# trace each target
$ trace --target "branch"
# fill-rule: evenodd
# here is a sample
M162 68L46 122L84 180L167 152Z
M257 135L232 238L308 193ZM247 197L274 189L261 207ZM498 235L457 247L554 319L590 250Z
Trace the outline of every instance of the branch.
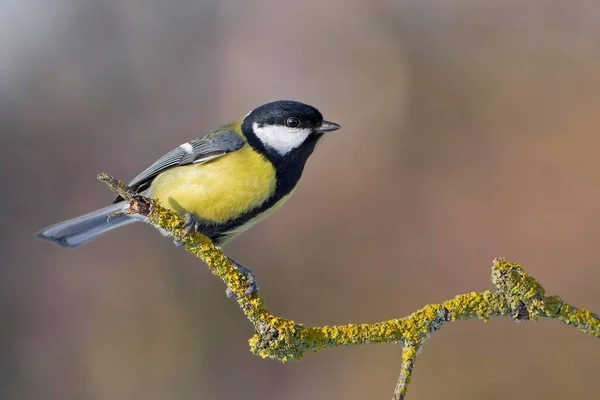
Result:
M478 319L487 320L493 316L507 316L517 320L536 320L540 318L552 318L577 328L589 335L600 339L600 316L587 310L578 308L565 302L558 296L546 296L545 289L518 264L509 262L502 258L494 259L492 269L492 281L497 291L473 292L459 295L442 303L427 305L407 317L369 324L351 324L336 326L308 327L294 321L278 317L268 312L261 297L256 294L245 296L247 276L232 266L231 261L206 237L199 233L187 235L182 239L185 249L205 262L213 274L220 278L235 296L240 309L254 326L256 333L249 341L251 352L264 358L271 358L282 362L301 359L306 352L316 352L326 348L377 343L404 342L400 377L394 393L394 399L404 399L419 348L428 337L447 323L459 320ZM107 174L99 174L98 178L107 184L109 188L130 203L128 214L140 214L146 216L151 224L168 232L174 237L182 237L186 222L174 212L161 207L158 202L138 195L121 182Z

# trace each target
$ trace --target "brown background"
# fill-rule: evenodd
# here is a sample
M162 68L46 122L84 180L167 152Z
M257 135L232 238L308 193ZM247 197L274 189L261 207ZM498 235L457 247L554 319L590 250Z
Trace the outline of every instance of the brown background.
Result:
M575 304L600 311L600 5L593 1L442 0L376 1L241 1L24 0L2 2L0 29L0 174L4 186L0 210L0 399L377 399L390 397L400 365L400 346L384 345L329 350L286 365L257 358L247 351L252 329L205 266L145 225L127 227L74 252L32 239L32 233L43 226L103 206L113 197L94 177L102 170L127 180L166 151L269 100L291 98L311 103L344 129L325 139L309 162L299 191L280 212L231 244L226 252L254 270L272 312L309 324L368 322L406 315L425 304L444 300L458 293L488 289L491 260L500 255L521 263L549 289ZM425 345L409 393L410 399L569 399L597 397L600 342L554 321L517 324L504 320L462 322L446 327Z

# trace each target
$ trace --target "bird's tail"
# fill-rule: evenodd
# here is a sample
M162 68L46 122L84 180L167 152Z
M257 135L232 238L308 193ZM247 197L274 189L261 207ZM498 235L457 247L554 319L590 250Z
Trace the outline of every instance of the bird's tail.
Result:
M38 232L35 236L44 239L52 241L59 246L73 248L78 247L92 240L106 232L119 227L137 221L126 215L121 215L111 216L111 215L128 207L127 202L120 202L92 212L82 216L50 226Z

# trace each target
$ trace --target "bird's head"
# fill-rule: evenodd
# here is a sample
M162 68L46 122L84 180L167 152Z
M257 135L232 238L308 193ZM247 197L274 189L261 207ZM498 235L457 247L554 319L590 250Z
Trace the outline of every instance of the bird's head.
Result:
M251 111L243 120L242 129L250 145L262 152L268 157L275 160L281 160L289 157L294 158L306 159L312 152L316 143L325 133L334 131L340 128L338 124L323 120L322 114L314 107L295 101L278 101L265 104Z

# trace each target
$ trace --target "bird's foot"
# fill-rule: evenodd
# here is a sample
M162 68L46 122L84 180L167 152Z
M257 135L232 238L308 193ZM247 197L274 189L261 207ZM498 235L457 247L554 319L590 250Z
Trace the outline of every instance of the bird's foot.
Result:
M258 284L256 282L255 276L253 272L249 269L238 263L234 260L228 257L231 262L233 267L241 272L245 275L247 280L246 285L247 287L245 291L241 296L237 296L229 286L226 290L226 294L228 298L232 298L236 300L252 295L256 294L259 290Z
M199 231L200 226L200 221L197 217L190 213L186 213L184 216L184 231L181 238L175 238L174 241L175 246L180 247L184 245L183 239L187 237L190 233Z

